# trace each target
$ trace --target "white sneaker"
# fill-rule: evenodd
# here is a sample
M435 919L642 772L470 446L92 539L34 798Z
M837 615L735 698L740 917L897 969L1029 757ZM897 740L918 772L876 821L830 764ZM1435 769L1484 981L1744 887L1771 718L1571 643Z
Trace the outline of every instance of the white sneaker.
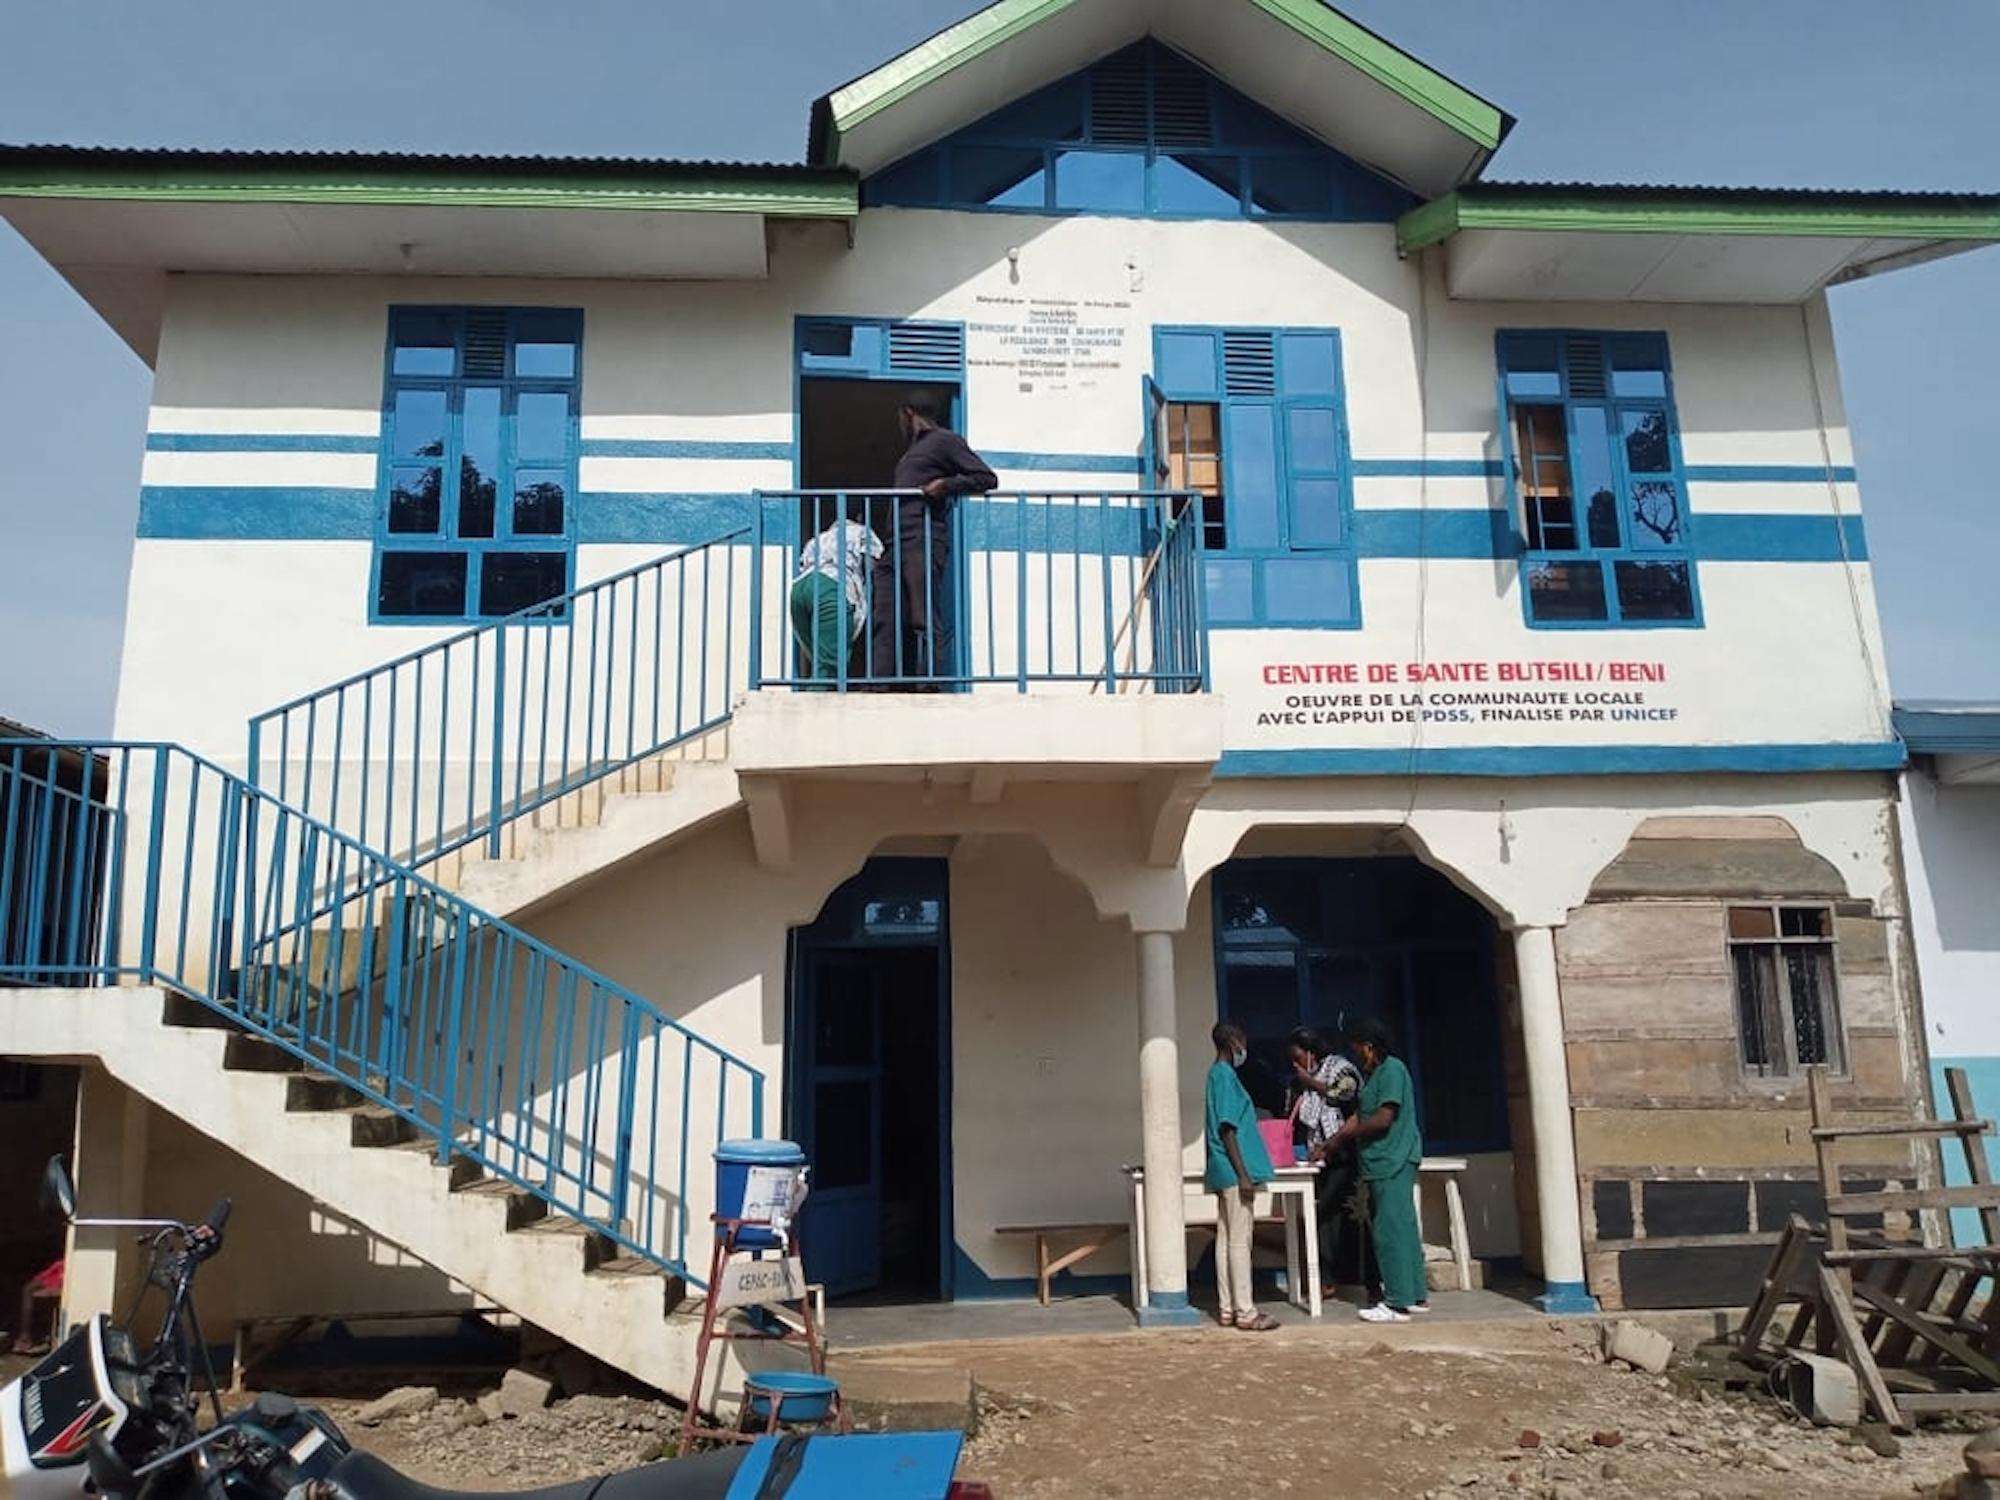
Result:
M1422 1302L1411 1305L1406 1311L1413 1314L1428 1314L1433 1310L1431 1305L1427 1300Z
M1401 1323L1410 1321L1408 1313L1391 1307L1385 1303L1379 1303L1373 1306L1362 1308L1357 1315L1361 1320L1373 1323Z

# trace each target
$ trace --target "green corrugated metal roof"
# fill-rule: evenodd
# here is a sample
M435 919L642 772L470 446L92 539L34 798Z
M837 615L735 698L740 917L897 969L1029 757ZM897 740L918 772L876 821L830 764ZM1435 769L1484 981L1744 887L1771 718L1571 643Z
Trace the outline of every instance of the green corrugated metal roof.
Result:
M1406 251L1426 248L1468 228L1643 233L1801 235L1939 240L2000 239L2000 194L1708 187L1704 186L1483 182L1468 185L1409 212L1397 224L1399 247Z
M0 147L0 196L179 202L214 201L540 207L758 213L775 216L847 218L858 213L858 183L849 171L792 164L744 163L615 157L500 156L298 151L228 151L20 145Z

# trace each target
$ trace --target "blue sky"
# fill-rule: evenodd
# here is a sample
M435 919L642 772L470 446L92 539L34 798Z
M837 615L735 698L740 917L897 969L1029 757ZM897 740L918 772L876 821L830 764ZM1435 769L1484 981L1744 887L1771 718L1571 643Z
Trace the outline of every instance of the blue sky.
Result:
M179 6L116 0L11 1L0 141L225 147L401 149L798 159L811 99L969 11L973 0L791 0L760 10L735 1L354 0L313 8L234 0ZM2000 53L2000 9L1985 0L1642 0L1347 0L1345 10L1517 115L1522 122L1488 174L1497 178L2000 190L2000 93L1990 88L1990 60ZM2000 598L1987 557L2000 516L2000 466L1978 461L2000 427L2000 248L1835 290L1833 308L1897 696L2000 698ZM0 602L0 714L69 734L109 730L149 374L10 230L0 225L0 502L14 564Z

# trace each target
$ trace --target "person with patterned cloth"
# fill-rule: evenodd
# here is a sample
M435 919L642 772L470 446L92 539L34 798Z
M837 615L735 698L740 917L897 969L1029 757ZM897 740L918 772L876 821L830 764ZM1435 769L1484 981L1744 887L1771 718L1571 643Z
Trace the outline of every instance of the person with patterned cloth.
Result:
M1353 1144L1334 1149L1330 1143L1355 1106L1362 1084L1361 1075L1340 1047L1309 1027L1299 1027L1288 1037L1288 1052L1293 1071L1291 1091L1307 1160L1319 1167L1314 1189L1324 1295L1332 1296L1337 1285L1362 1280L1354 1199L1357 1165Z

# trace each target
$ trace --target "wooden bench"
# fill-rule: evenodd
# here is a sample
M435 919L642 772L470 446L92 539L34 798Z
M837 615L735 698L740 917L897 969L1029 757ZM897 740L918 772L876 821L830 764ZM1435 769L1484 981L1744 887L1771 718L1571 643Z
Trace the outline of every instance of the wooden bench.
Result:
M1051 1304L1050 1284L1054 1275L1104 1248L1117 1237L1128 1232L1128 1225L1124 1221L1000 1226L993 1231L1002 1236L1031 1235L1035 1237L1038 1299L1045 1308ZM1057 1237L1082 1236L1082 1243L1058 1256L1051 1257L1050 1240Z

